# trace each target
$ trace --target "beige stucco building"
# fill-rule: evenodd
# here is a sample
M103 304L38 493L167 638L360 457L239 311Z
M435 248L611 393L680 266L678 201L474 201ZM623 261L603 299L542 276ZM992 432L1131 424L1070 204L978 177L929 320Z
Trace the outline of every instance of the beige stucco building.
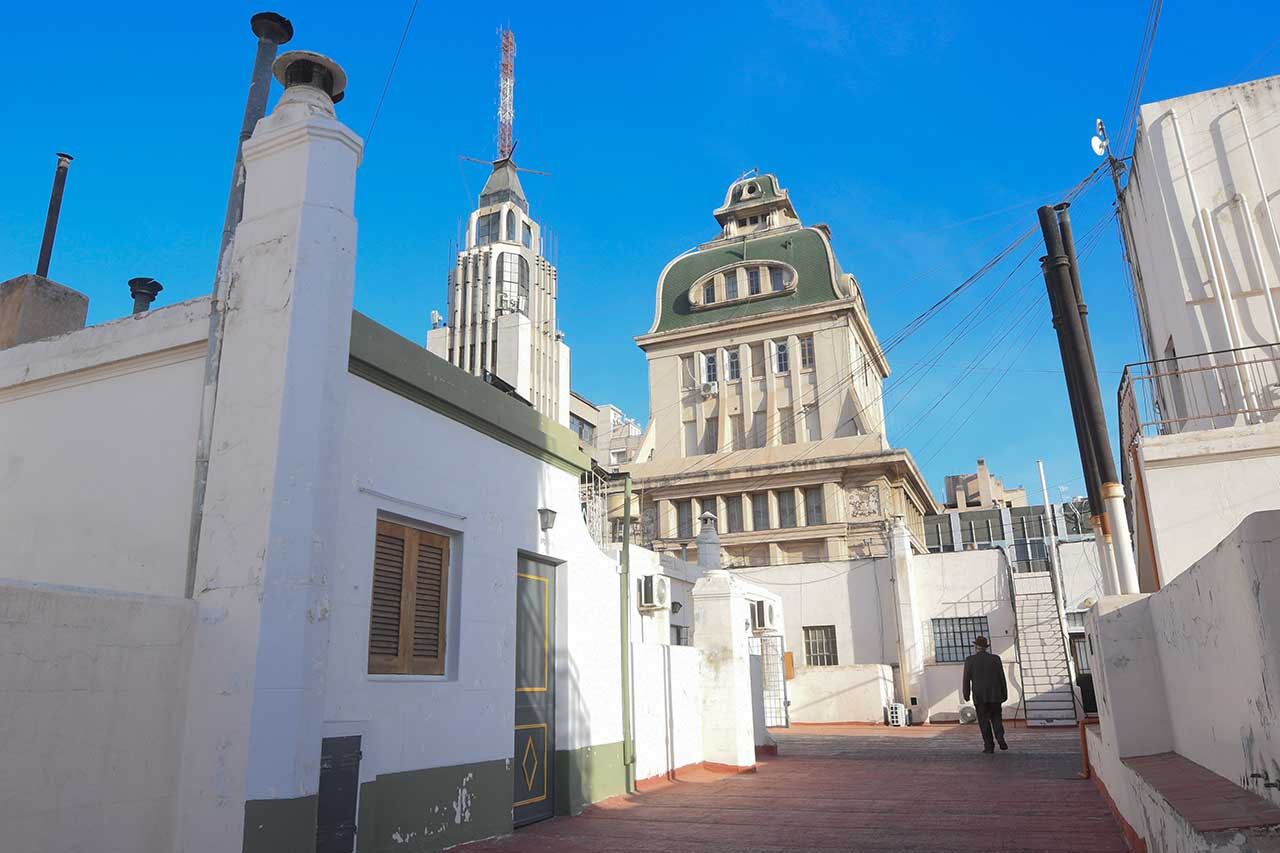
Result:
M925 480L907 451L890 447L884 425L882 382L889 372L856 279L839 268L826 226L804 227L776 176L765 174L734 181L714 215L722 230L716 238L670 261L658 277L654 320L649 331L636 340L649 359L650 424L631 470L640 495L643 535L658 550L695 551L696 518L708 510L716 515L726 560L729 565L758 565L834 559L886 551L885 523L895 515L904 515L919 551L924 552L921 516L937 510Z

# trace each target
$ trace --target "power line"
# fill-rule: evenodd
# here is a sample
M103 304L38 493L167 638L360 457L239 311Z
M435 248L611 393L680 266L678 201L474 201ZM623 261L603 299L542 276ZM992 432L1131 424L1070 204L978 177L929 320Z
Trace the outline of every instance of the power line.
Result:
M375 109L367 132L364 140L366 152L394 75L402 51L409 33L413 19L420 0L413 0L406 22Z

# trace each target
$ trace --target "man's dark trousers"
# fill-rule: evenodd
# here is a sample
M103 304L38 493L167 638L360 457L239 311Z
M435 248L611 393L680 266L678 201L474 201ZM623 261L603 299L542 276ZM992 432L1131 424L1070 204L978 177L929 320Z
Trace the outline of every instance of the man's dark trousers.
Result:
M1005 735L1002 719L1002 702L975 702L975 708L979 725L984 743L984 748L989 751L993 750L996 740L1004 743Z

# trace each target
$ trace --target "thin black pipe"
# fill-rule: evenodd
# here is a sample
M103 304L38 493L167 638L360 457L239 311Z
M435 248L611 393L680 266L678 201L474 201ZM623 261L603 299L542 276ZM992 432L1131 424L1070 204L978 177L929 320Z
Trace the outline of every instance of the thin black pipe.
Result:
M1118 482L1096 375L1089 362L1089 346L1078 311L1061 310L1066 340L1060 339L1063 361L1076 365L1077 398L1084 421L1088 425L1099 478L1103 484ZM1042 264L1051 300L1056 292L1060 308L1068 306L1075 296L1071 275L1070 264L1054 209L1043 205L1037 212L1044 237L1047 255Z
M44 231L35 274L47 278L68 169L73 157L67 153L57 152L58 159Z

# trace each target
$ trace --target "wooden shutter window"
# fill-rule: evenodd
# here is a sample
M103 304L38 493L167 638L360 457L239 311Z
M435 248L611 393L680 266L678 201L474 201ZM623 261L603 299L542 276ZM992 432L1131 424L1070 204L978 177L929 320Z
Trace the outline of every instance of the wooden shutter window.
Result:
M391 522L379 520L377 526L373 566L369 652L369 673L443 675L447 619L447 588L449 557L449 538Z

